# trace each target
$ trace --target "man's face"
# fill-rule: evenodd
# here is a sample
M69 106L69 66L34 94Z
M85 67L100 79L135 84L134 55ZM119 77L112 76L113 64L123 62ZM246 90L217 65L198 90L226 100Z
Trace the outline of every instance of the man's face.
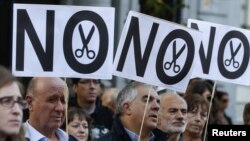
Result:
M74 92L77 94L77 99L82 102L87 103L93 103L95 102L97 97L100 93L101 89L100 87L100 83L99 80L89 79L80 79L80 80L77 84L76 83L73 87Z
M137 94L135 98L131 103L131 106L130 104L132 118L135 123L135 126L140 128L141 126L142 121L145 108L146 108L145 120L144 121L144 126L142 127L149 129L153 129L156 127L157 123L158 112L160 105L160 100L158 95L156 91L151 87L142 85L137 88ZM149 91L150 93L149 99L147 107L146 106L148 95Z
M203 105L199 105L199 107L197 107L191 111L188 112L187 117L188 123L186 129L186 131L190 133L195 134L201 135L204 127L207 120L208 112L204 107L201 106Z
M30 121L38 127L42 129L55 129L60 127L63 123L64 122L66 105L65 99L66 91L65 93L66 86L64 82L59 78L40 78L40 79L36 86L37 88L33 97L28 97L27 99L31 100L31 102L29 106L30 114Z
M177 95L171 95L163 97L162 96L161 103L161 109L159 113L159 117L158 126L162 131L170 133L183 133L186 127L187 121L187 105L184 99L183 99Z

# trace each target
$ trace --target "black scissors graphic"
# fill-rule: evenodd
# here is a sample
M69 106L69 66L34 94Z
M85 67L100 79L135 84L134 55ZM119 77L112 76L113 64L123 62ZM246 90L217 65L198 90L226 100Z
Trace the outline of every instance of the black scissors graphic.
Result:
M236 56L238 52L241 47L241 43L240 43L234 52L233 48L233 44L231 40L230 42L230 46L231 58L230 59L226 59L225 61L225 65L227 66L231 65L232 62L234 68L238 68L239 66L239 62L237 61L235 61L235 56Z
M84 53L84 49L86 49L87 55L88 58L91 59L95 58L95 53L94 51L89 49L88 46L88 44L95 30L94 24L92 27L87 37L87 40L85 37L83 31L83 27L82 29L81 23L78 28L80 33L81 38L83 45L82 49L76 49L75 54L75 55L77 58L81 58L82 57Z
M169 61L165 62L164 67L166 70L169 70L171 67L173 63L173 70L176 74L177 73L180 71L180 66L176 64L176 60L177 60L184 50L186 45L184 44L180 50L179 50L177 54L176 53L176 41L174 41L173 46L173 59L170 63Z

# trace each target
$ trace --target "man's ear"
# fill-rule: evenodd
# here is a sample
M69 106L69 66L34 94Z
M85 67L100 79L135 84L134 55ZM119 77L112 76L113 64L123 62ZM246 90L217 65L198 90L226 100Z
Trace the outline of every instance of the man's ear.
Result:
M124 103L123 106L123 113L127 115L131 115L132 114L131 109L131 105L128 103Z
M29 104L29 106L32 101L32 97L28 95L27 94L25 98L27 102Z
M32 111L32 105L33 97L28 95L27 94L25 98L28 104L28 107L29 111Z

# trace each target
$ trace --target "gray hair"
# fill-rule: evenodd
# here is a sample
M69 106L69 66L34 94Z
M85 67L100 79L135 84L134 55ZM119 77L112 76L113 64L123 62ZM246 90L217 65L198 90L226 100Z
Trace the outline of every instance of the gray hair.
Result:
M164 100L167 96L167 98L175 96L179 98L186 103L185 99L176 92L176 91L169 90L166 92L161 94L160 97L161 101L160 108L159 112L163 112L164 108L165 109L163 105L162 105L164 102Z
M126 86L119 92L116 100L116 104L115 115L118 116L122 115L123 111L123 107L124 103L128 103L132 102L135 98L137 94L137 88L140 86L151 86L149 85L144 83L133 81L131 81L131 82L126 85L128 86ZM155 87L151 87L154 88L155 90Z

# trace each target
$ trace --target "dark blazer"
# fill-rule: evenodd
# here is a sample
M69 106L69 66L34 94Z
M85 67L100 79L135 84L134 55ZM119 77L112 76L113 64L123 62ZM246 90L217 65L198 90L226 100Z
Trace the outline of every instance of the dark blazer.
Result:
M99 139L96 141L131 141L130 137L129 136L125 130L119 118L120 117L115 117L114 120L112 130L110 132Z
M167 141L169 137L169 134L166 133L162 131L157 128L153 130L153 132L155 136L155 141Z
M69 140L67 141L77 141L77 140L74 136L70 135L69 136Z
M129 136L125 130L119 118L120 117L115 117L114 119L113 126L112 130L110 132L99 139L95 141L131 141L130 137ZM155 137L154 141L166 141L168 136L167 134L159 130L157 130L153 132L155 136Z

